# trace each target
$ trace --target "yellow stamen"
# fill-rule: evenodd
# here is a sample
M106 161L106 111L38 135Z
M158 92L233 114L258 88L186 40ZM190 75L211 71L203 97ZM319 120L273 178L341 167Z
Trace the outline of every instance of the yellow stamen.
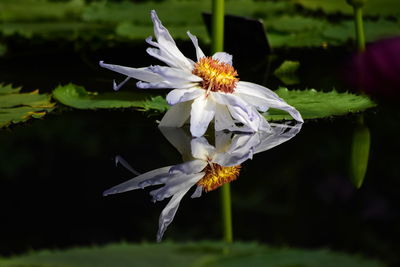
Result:
M211 57L203 57L195 64L192 73L202 78L204 80L200 83L203 89L207 90L207 95L211 91L216 92L221 91L227 93L233 93L237 83L239 80L237 77L238 75L235 69L229 64L220 61Z
M221 186L226 183L236 180L239 175L240 171L240 165L229 167L225 167L214 163L210 163L204 170L206 174L202 179L197 182L197 186L198 185L203 187L204 191L208 192L213 190Z

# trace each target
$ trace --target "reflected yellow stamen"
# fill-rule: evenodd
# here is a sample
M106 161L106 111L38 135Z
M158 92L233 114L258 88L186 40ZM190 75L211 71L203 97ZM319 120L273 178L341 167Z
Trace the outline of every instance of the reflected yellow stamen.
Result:
M203 57L195 64L192 73L202 78L203 80L201 83L202 88L206 90L215 92L221 91L227 93L233 93L237 83L239 80L237 77L238 75L235 69L229 64L221 62L218 60L211 57Z
M221 186L226 183L236 180L239 175L240 171L240 165L230 167L226 167L213 163L211 163L204 169L205 175L201 180L197 182L197 186L198 185L203 187L204 191L208 192L213 190Z

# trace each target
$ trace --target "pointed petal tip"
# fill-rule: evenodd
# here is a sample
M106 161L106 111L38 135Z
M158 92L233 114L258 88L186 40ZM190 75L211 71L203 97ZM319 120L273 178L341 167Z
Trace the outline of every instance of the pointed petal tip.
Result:
M102 195L105 196L107 196L113 194L113 190L107 190L105 191L104 191Z

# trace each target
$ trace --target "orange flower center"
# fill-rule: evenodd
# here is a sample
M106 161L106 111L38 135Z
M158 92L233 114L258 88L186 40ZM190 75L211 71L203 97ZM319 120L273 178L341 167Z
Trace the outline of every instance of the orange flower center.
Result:
M205 171L205 175L202 179L197 182L197 186L198 185L203 187L204 191L208 192L213 190L221 186L226 183L236 180L239 175L241 166L239 165L234 166L230 167L225 167L214 163L210 163L204 170Z
M225 93L233 93L237 83L239 80L238 75L235 69L229 64L221 62L218 60L211 57L203 57L195 64L192 73L202 78L203 80L201 83L202 88L206 90L216 92L221 91Z

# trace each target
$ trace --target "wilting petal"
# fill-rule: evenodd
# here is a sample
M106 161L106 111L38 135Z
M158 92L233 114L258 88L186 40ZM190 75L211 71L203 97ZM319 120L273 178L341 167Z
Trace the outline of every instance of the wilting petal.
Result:
M284 110L288 112L294 119L300 122L304 122L299 112L293 107L288 104L282 99L273 92L267 88L253 83L245 82L239 82L235 90L235 94L244 99L249 103L257 107L260 111L265 111L269 108L274 108Z
M215 153L215 147L210 145L207 140L203 137L198 137L200 138L196 138L192 139L191 144L191 149L193 157L201 160L206 161Z
M260 124L261 124L259 114L251 105L247 103L239 97L235 95L231 94L217 93L213 93L214 98L219 104L226 105L232 117L246 126L249 127L252 132L259 130ZM243 127L239 130L246 130L246 127Z
M262 152L268 150L281 144L289 140L299 133L298 132L302 129L302 123L297 123L296 125L292 126L283 124L279 124L273 127L273 129L271 133L261 132L259 133L261 141L259 145L257 145L255 149L254 154Z
M260 143L258 138L253 138L254 134L236 134L233 139L231 145L224 151L220 153L216 153L213 158L212 161L222 166L233 166L238 165L242 163L248 159L251 159L253 154L254 148L256 146Z
M125 75L136 79L148 82L159 82L163 80L163 78L159 75L151 71L148 67L142 68L133 68L117 65L107 64L102 61L99 62L100 66L111 70Z
M180 84L176 83L172 83L168 81L164 81L152 83L145 82L139 81L136 84L137 87L143 89L158 89L175 88L179 88L183 89L193 87L193 83L185 82L184 82Z
M203 81L201 80L203 79L193 74L185 72L178 68L174 68L165 66L161 66L155 65L157 66L150 66L149 69L153 72L161 76L163 79L172 83L193 82L191 83Z
M188 31L187 33L192 42L194 46L195 47L197 60L201 59L199 58L205 57L205 55L201 49L198 44L198 41L197 37L193 35Z
M229 131L215 131L215 147L216 153L223 152L221 151L225 151L231 146L232 140L233 132Z
M191 87L193 88L185 89L176 89L169 92L166 98L167 101L169 105L174 105L181 102L185 102L196 98L205 93L205 90L198 87Z
M166 112L159 125L159 127L182 127L184 124L188 119L190 115L191 105L191 101L186 101L188 102L182 102L170 107L168 111Z
M189 161L194 159L191 153L191 145L192 136L186 131L182 129L184 128L168 127L159 127L160 130L164 136L179 152L182 156L183 161Z
M191 187L201 179L205 174L204 172L200 172L200 173L185 175L185 174L174 175L173 177L174 179L169 180L165 181L168 182L162 187L157 189L150 192L150 194L153 198L153 200L157 201L161 201L166 198L168 198L180 191Z
M232 62L232 57L233 59L232 55L229 54L225 52L218 52L216 53L211 57L214 59L216 59L220 61L221 62L226 63L230 65L234 64Z
M158 43L158 47L160 51L159 56L162 58L156 57L160 59L172 67L177 67L186 70L191 70L193 64L185 57L177 47L175 42L171 36L168 30L163 26L156 13L154 9L151 12L151 17L154 24L154 33L156 37ZM162 60L161 58L165 59L167 60Z
M235 91L237 91L243 94L246 94L256 96L263 98L272 99L283 101L283 99L279 97L276 93L269 89L263 86L254 83L242 81L239 81L236 86Z
M190 187L179 192L173 196L167 205L163 210L160 215L159 220L159 227L157 235L157 242L160 242L164 233L169 225L173 220L180 203L181 200L190 188Z
M142 183L141 182L159 175L169 175L169 171L171 167L172 166L166 166L168 167L163 167L143 174L136 177L118 185L111 188L105 191L104 191L103 195L105 196L113 194L120 193L140 188L139 183Z
M215 131L220 131L224 130L235 131L239 130L239 127L237 127L226 105L216 104L216 110L214 123Z
M192 135L196 137L202 136L206 131L210 122L214 118L215 110L215 102L211 100L204 96L201 96L194 100L191 108L190 129Z
M197 186L195 191L192 195L191 198L197 198L201 197L203 191L203 187L201 186Z
M172 173L181 172L179 173L189 174L193 174L201 172L206 166L207 164L207 162L203 160L197 159L196 160L188 161L181 164L176 165L172 166L169 172Z

